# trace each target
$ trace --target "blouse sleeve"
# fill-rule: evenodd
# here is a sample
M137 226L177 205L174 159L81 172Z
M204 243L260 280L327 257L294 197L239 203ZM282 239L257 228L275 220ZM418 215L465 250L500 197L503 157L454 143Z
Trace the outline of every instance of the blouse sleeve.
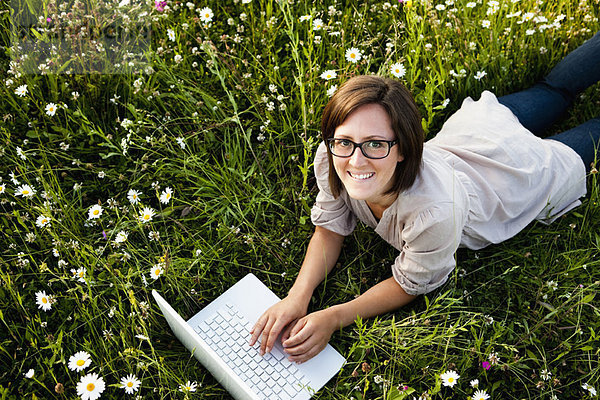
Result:
M462 212L454 208L451 202L437 205L427 209L418 214L411 224L406 225L402 231L403 247L392 268L394 277L407 294L416 295L430 292L445 283L456 264L455 259L455 253L460 243L462 229L464 224L464 217Z
M335 198L331 192L328 179L329 167L327 156L327 150L323 141L319 146L316 153L314 163L314 170L319 190L316 201L311 210L311 217L312 223L316 226L320 226L344 236L350 235L356 226L356 217L347 204L343 199L341 195Z

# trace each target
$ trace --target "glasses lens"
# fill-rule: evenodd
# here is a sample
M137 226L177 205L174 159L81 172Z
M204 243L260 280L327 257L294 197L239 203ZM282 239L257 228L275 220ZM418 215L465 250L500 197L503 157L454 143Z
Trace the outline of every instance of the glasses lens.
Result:
M352 141L343 139L335 139L330 141L329 146L330 144L330 149L333 154L337 156L345 157L351 155L354 149L354 145Z
M372 140L374 141L368 141L363 143L362 146L363 151L366 156L372 158L382 158L386 157L389 153L389 143L384 141Z

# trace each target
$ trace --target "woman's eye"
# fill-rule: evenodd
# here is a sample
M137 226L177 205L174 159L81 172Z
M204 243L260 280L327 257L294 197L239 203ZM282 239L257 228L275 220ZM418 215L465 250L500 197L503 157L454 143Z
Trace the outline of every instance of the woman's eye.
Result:
M382 147L383 147L383 142L379 141L369 141L368 143L368 147L372 149L378 149Z
M338 142L338 146L343 147L347 147L351 146L351 141L342 139L337 141Z

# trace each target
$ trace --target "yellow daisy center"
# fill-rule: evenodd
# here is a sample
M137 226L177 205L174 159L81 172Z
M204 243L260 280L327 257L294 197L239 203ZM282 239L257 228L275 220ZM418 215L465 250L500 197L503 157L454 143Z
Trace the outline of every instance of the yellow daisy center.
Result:
M143 216L144 220L148 220L150 217L150 215L148 214L146 214Z
M133 388L133 381L132 383L131 381L127 383L127 386L131 388L132 386Z
M450 377L448 378L448 382L452 383L454 380L454 378Z
M81 273L80 271L78 275L80 276L78 277L83 277L84 275L83 271Z
M43 301L41 302L45 304L49 302L48 301L46 297L44 297L40 300Z
M99 213L99 209L98 211L97 209L93 211L93 213L94 215L98 215Z
M168 200L171 196L171 194L169 193L168 194L167 192L166 197Z
M161 273L160 269L156 269L155 271L155 275L160 275L160 271Z
M87 390L91 392L95 389L95 385L93 383L89 383L86 388Z
M79 359L79 361L78 359L76 363L77 365L78 366L83 366L85 363L85 361L81 359Z
M29 191L28 190L24 190L21 192L25 195L29 194Z
M351 55L350 53L350 57L354 59L356 56L353 52Z

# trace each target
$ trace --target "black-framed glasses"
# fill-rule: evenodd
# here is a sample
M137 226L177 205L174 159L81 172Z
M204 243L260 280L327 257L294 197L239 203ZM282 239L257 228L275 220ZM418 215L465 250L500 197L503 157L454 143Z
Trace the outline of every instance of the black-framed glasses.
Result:
M361 150L362 154L367 158L372 159L381 159L388 156L393 145L397 144L397 140L371 140L359 143L356 143L348 139L343 139L329 138L327 141L330 152L337 157L347 158L352 156L357 147Z

